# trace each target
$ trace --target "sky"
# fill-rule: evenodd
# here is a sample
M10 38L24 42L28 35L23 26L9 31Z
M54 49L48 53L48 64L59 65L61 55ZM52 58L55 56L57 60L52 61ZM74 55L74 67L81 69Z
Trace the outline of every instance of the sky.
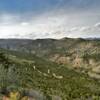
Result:
M45 38L55 38L57 39L65 37L77 38L81 37L82 38L91 38L89 37L96 38L100 38L100 0L0 0L0 38L26 38L30 39Z

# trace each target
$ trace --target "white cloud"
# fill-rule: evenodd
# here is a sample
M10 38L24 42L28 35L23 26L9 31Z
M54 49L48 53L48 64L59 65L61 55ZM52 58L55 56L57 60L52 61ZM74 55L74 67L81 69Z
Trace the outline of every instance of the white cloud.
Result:
M94 27L99 27L100 29L100 22L99 22L95 24Z
M23 26L27 26L31 23L26 22L22 22L21 25Z
M96 14L95 15L91 13L77 12L79 13L73 13L57 12L57 14L56 11L49 13L44 13L46 14L35 16L37 17L32 16L29 18L23 19L24 15L23 17L20 17L20 15L2 15L0 18L0 38L32 38L30 39L39 38L61 38L66 36L69 37L75 37L94 36L93 34L97 34L97 37L100 31L100 24L98 18L100 15Z

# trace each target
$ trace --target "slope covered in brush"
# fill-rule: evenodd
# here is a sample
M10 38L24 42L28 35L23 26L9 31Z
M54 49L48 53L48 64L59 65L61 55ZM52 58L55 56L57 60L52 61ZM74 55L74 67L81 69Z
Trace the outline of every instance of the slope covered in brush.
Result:
M35 40L19 39L4 39L0 40L0 48L7 48L5 49L16 51L23 52L27 53L31 55L32 54L42 58L48 60L55 62L59 64L62 64L68 67L67 65L70 65L70 68L75 69L92 77L93 78L95 78L100 79L100 60L100 39L85 39L79 38L75 39L69 38L65 38L57 40L55 39L39 39Z
M62 100L65 99L63 100L69 99L67 100L84 99L86 100L91 99L100 99L99 96L100 90L99 86L100 84L95 80L94 80L83 74L81 74L69 69L62 65L59 65L55 63L51 62L35 56L36 55L31 55L24 53L10 51L6 51L3 55L1 54L1 59L5 59L5 61L4 63L0 62L0 85L1 91L4 87L5 88L11 91L13 90L20 91L24 91L26 88L29 92L31 90L29 89L40 91L43 93L43 97L47 100L53 100L54 97L56 97ZM6 56L6 60L5 58ZM8 67L5 67L6 66Z

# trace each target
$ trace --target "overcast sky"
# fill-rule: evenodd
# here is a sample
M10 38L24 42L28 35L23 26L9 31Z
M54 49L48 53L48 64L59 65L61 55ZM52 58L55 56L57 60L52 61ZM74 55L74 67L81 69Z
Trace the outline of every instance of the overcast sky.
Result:
M32 39L41 38L57 38L70 37L74 38L81 37L95 37L99 38L100 36L100 0L0 0L0 38L28 38Z

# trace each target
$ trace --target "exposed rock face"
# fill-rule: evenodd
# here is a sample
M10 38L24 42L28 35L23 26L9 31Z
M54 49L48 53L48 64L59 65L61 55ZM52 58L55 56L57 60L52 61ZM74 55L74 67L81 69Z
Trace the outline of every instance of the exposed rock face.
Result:
M57 59L61 56L59 54L55 54L49 57L51 58L48 58L52 61L57 61Z
M57 55L53 55L50 59L50 60L59 64L70 65L71 65L71 68L79 70L83 73L86 73L91 77L95 78L100 79L100 64L99 60L97 61L96 62L95 58L91 58L87 57L89 58L84 58L84 57L77 55L79 54L74 54L70 56L69 55L67 56L56 54Z
M88 72L88 75L93 78L100 79L100 75L96 73L90 72Z
M81 67L81 66L83 63L83 59L81 58L76 57L74 61L73 62L73 66L77 68L77 67Z
M59 64L63 63L61 64L68 64L70 62L70 58L68 57L60 57L55 61L58 62Z
M96 66L98 67L93 67L92 70L92 72L99 74L100 74L100 66Z
M89 59L89 65L94 66L95 66L97 62L93 59Z

